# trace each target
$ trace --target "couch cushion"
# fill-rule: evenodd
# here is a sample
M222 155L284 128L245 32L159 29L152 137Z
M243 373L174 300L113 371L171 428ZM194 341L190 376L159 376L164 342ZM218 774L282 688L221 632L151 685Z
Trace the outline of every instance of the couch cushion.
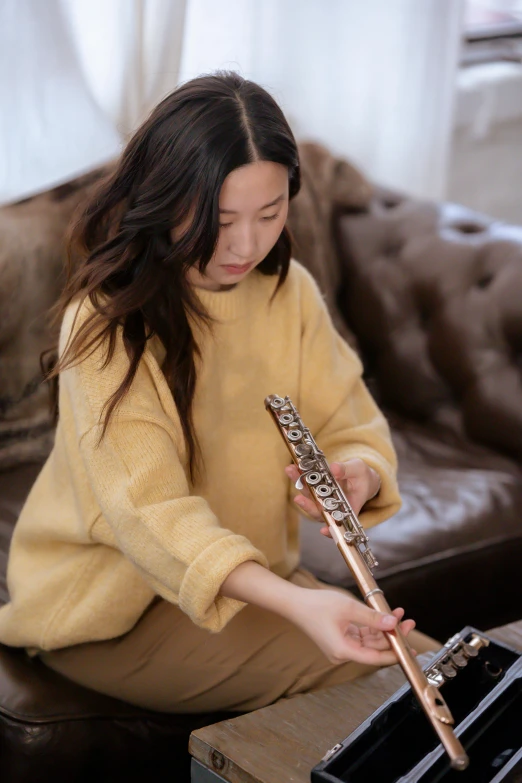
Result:
M429 428L391 416L395 443L399 458L399 477L403 506L396 516L369 531L370 545L379 562L374 575L392 604L405 606L422 630L442 638L447 637L468 623L483 628L496 626L519 618L519 571L522 554L522 475L518 467L507 459L461 437L449 428ZM325 582L352 588L354 581L342 558L331 540L320 535L315 523L304 520L302 526L302 564Z
M56 336L48 311L55 303L62 289L66 231L74 211L106 169L98 169L44 192L0 208L0 311L2 315L0 323L0 469L43 458L49 453L53 442L53 426L50 413L48 389L41 382L42 374L40 362L40 355L56 344Z
M381 402L406 415L437 420L442 409L458 405L469 437L522 460L522 228L503 224L455 204L434 204L383 193L376 195L368 212L345 215L337 223L339 248L344 277L338 304L358 338L368 374L376 378Z
M65 783L73 780L77 783L128 781L141 781L145 779L160 779L165 769L171 769L171 780L188 783L190 758L187 751L190 731L231 716L224 713L197 715L171 715L146 711L86 689L69 681L47 668L37 659L31 659L21 650L14 650L0 645L0 733L2 748L0 756L0 778L3 783L46 783L50 780Z
M41 468L41 463L32 463L4 471L0 471L0 605L6 603L8 599L6 580L7 561L9 545L15 523L27 495Z

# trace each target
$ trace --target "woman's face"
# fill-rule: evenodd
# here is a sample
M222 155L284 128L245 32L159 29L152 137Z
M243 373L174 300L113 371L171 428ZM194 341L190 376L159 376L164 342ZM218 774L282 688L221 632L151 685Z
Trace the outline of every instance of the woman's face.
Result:
M283 165L266 161L259 161L234 170L228 175L222 186L219 199L220 217L220 232L216 250L203 275L194 266L188 271L188 279L194 286L214 290L240 282L247 275L265 258L277 241L284 227L287 218L289 198L288 169Z

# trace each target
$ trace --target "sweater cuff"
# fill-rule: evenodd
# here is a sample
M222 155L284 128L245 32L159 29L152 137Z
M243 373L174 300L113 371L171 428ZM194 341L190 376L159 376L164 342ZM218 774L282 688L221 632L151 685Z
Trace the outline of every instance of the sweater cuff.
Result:
M252 560L267 568L268 562L265 556L248 541L244 536L232 534L219 539L205 549L188 567L180 587L179 596L179 606L197 626L218 633L245 606L244 602L222 596L218 594L222 584L231 572L241 563Z
M359 515L359 519L364 528L370 528L394 515L401 508L401 500L398 488L395 470L385 458L378 452L364 445L352 444L328 454L327 457L329 464L333 462L344 462L356 458L362 459L367 465L376 471L380 478L381 484L379 493L365 504Z

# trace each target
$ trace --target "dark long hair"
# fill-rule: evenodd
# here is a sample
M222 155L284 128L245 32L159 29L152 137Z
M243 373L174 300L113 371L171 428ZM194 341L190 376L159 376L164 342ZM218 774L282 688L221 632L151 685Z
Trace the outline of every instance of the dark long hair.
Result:
M91 199L72 231L69 249L69 270L67 282L56 309L59 319L71 301L79 296L89 298L95 310L76 331L50 375L55 378L66 368L78 363L106 340L107 349L104 367L112 360L119 326L122 330L122 338L129 360L128 370L118 389L106 402L103 415L102 438L115 409L130 388L148 340L157 334L167 352L162 368L176 404L188 450L190 472L193 477L196 464L197 440L192 421L192 405L196 382L195 358L199 351L190 326L191 317L210 324L210 319L199 303L185 277L191 265L203 272L214 254L219 232L219 194L225 179L234 169L258 160L283 164L288 170L290 199L297 194L300 186L299 161L295 139L279 106L264 89L234 73L221 72L188 81L163 100L130 140L114 172ZM287 275L291 253L290 236L286 226L272 249L257 268L266 275L279 275L278 288Z

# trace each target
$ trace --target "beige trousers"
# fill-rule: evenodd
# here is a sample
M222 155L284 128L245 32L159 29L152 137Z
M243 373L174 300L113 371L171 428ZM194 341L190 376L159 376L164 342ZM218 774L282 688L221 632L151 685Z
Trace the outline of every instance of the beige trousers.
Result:
M316 645L292 623L273 613L248 605L235 616L219 634L213 634L199 628L177 607L158 598L150 606L131 631L113 640L83 644L42 654L45 664L74 681L97 691L152 710L177 713L192 713L212 711L250 711L267 705L279 699L348 681L372 671L374 667L353 662L337 665L330 663ZM413 630L409 638L412 645L419 653L439 649L441 644ZM290 578L293 583L308 588L333 588L320 582L307 572L299 568Z

